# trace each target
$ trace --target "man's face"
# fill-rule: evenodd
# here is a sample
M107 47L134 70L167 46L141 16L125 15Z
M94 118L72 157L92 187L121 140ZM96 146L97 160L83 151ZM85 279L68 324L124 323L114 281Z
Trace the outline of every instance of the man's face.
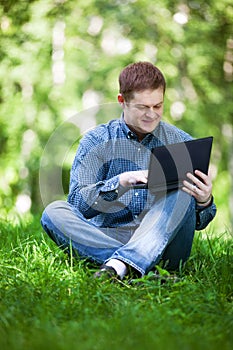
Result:
M163 110L164 93L162 88L154 90L146 90L139 92L135 92L133 98L129 102L125 102L121 95L118 96L118 102L122 105L124 112L124 119L126 123L135 133L140 135L150 133L156 128L162 118Z

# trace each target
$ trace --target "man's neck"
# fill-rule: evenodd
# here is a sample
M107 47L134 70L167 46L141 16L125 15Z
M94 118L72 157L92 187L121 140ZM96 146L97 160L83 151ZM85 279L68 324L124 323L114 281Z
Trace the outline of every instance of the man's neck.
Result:
M144 133L140 132L139 131L134 129L133 126L126 124L131 131L135 133L135 134L138 138L138 139L140 142L144 139L147 134L148 136L148 133Z

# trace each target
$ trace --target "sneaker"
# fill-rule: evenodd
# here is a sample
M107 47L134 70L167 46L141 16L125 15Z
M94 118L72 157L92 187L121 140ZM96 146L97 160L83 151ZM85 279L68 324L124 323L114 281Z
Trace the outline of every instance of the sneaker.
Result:
M103 264L100 268L93 276L96 279L106 280L113 279L117 279L118 276L116 271L113 267Z

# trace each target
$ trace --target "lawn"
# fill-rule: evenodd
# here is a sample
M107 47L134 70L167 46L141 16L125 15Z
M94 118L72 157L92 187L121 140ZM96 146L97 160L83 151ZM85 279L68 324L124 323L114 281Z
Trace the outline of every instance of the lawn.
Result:
M105 281L94 280L92 276L96 267L85 261L79 261L61 251L43 232L40 225L38 216L27 222L15 224L1 220L0 229L0 350L30 349L83 350L153 349L164 350L214 349L229 350L233 348L233 312L232 273L233 269L232 238L224 232L217 236L208 232L197 232L190 259L183 270L179 271L179 281L175 283L170 279L164 284L159 280L151 280L149 275L139 283L130 284L126 281L112 283Z

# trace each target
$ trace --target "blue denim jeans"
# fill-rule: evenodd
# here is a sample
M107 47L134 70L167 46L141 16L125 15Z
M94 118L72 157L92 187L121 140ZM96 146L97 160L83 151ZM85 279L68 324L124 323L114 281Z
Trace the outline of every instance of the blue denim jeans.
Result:
M162 260L167 262L166 268L172 270L178 269L180 263L184 263L189 258L191 250L196 223L195 206L195 199L182 191L174 191L159 199L155 203L142 219L139 225L135 227L120 226L116 228L96 227L88 220L75 208L65 201L56 201L48 205L44 210L41 221L43 228L56 243L57 245L69 248L71 245L73 250L77 253L79 257L88 258L99 263L105 262L112 258L118 259L131 266L143 275L147 273L157 264Z

